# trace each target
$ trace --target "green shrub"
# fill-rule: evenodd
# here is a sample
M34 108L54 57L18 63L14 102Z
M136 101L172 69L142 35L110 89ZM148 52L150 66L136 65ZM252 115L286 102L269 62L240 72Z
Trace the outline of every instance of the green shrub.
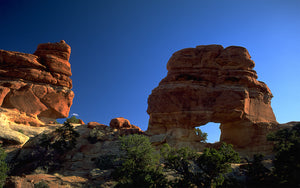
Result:
M71 150L76 147L77 139L78 136L79 138L79 133L75 131L73 126L68 122L65 122L64 125L58 128L53 132L49 134L43 134L42 137L41 142L37 149L37 157L39 161L39 167L43 167L42 168L47 171L50 170L50 171L54 169L59 168L62 161L60 159L61 154L63 154Z
M193 184L195 176L194 172L193 163L199 156L196 152L187 147L184 147L179 149L171 148L168 144L164 144L160 151L163 158L163 164L164 162L166 168L172 169L176 171L182 178L177 179L176 181L171 183L173 188L174 187L189 187Z
M121 151L121 157L122 165L116 170L115 177L119 183L115 187L166 187L167 183L166 179L162 172L162 169L159 164L159 155L155 154L155 151L150 142L148 137L141 135L129 135L129 136L120 137L121 143L120 147Z
M39 136L32 139L31 142L32 145L31 148L24 148L25 152L29 150L31 155L27 155L14 162L10 164L12 168L9 174L16 175L20 175L24 173L31 173L35 171L38 172L44 171L45 173L50 172L61 167L63 160L62 156L67 152L75 147L79 133L74 130L73 126L69 123L65 121L64 125L58 128L54 131L50 133L46 134L39 135ZM23 167L26 166L26 168Z
M89 136L88 138L89 142L93 144L97 142L98 141L103 141L105 140L104 136L105 138L105 133L104 133L100 130L96 128L94 128L89 132Z
M0 145L0 186L1 188L4 184L7 176L8 169L9 170L7 165L5 161L6 157L6 153L5 152Z
M51 150L55 150L55 152L62 153L72 149L75 148L77 141L77 137L79 137L79 133L75 131L73 126L68 122L65 122L64 125L56 129L53 133L54 134L46 135L44 133L42 140L41 146L47 148Z
M71 117L66 119L66 122L70 123L79 124L80 120L75 117L77 116L73 116Z
M214 187L222 185L224 181L225 175L224 177L225 174L230 172L231 171L231 167L230 163L236 163L240 161L239 154L233 150L233 148L231 144L227 145L226 143L222 143L221 147L217 150L212 148L205 148L204 152L203 153L196 161L196 163L200 169L199 173L197 175L197 180L195 184L199 186L209 187L213 186Z
M287 186L296 186L294 187L300 186L300 148L300 123L290 128L282 129L274 133L268 134L268 140L274 141L275 158L273 162L275 169L274 174L278 179L280 184Z
M167 145L164 146L161 151L166 167L174 170L183 177L177 181L173 183L173 187L192 187L196 186L201 187L214 187L219 186L223 184L225 178L225 174L230 173L231 169L230 163L234 163L239 162L239 157L238 153L233 150L232 145L228 145L224 142L218 150L211 148L206 148L202 154L197 153L188 148L172 149Z

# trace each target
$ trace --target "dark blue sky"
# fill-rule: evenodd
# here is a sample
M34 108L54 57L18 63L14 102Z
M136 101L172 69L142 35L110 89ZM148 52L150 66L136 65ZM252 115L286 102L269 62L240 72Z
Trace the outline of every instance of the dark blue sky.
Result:
M205 0L79 0L0 0L0 49L33 53L39 43L54 42L65 40L72 48L71 60L75 98L70 114L75 113L86 122L93 121L108 124L113 117L125 117L146 131L149 117L146 112L148 96L166 74L166 64L172 53L183 48L193 47L205 44L220 44L226 47L232 45L243 46L247 48L256 64L255 70L258 72L259 80L264 81L270 88L274 96L272 106L279 123L299 120L300 104L300 79L299 75L300 67L300 0L294 0ZM218 140L217 132L209 133L211 141ZM218 132L218 128L210 126L213 131Z

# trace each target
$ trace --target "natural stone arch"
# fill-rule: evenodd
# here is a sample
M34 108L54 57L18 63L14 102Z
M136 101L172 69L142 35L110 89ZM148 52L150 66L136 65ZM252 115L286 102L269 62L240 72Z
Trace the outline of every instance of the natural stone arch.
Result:
M202 147L198 146L198 139L195 135L194 128L209 122L217 122L221 123L221 136L220 140L234 145L236 149L243 151L258 152L262 152L271 150L271 145L266 142L266 134L272 130L276 129L278 124L270 104L271 102L272 94L266 84L257 80L257 73L253 70L254 64L247 50L242 47L233 46L225 48L219 45L208 45L184 49L174 53L167 64L168 74L152 92L148 99L148 109L147 111L150 116L147 133L158 141L169 143L174 146L185 145L191 146L200 150Z

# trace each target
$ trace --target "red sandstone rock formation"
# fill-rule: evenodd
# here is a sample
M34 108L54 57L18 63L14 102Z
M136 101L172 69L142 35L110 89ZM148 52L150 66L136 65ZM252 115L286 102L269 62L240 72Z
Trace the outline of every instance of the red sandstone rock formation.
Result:
M118 117L120 118L115 118L111 120L110 125L110 127L114 129L118 129L119 130L121 135L136 134L140 134L144 132L137 126L130 124L129 120L126 119L122 117Z
M72 88L71 71L70 63L68 61L70 56L71 50L70 46L63 41L56 43L52 43L40 44L34 54L26 54L24 53L0 50L0 108L7 108L16 109L22 112L44 119L52 119L69 117L68 116L74 95L71 89Z
M106 126L108 125L101 124L97 122L89 122L87 125L87 127L91 129L99 127L98 128L108 127Z
M272 94L266 84L257 80L257 75L253 68L255 65L248 52L245 48L236 46L231 46L224 49L221 45L205 45L194 48L187 48L174 53L167 64L168 74L152 92L148 99L148 113L150 117L147 133L153 136L156 141L158 137L161 142L167 142L176 146L184 143L197 147L198 139L193 128L211 122L220 123L221 135L220 141L224 141L232 144L238 149L246 148L248 152L266 151L271 149L270 144L268 144L265 137L268 132L276 127L277 122L271 107L271 102Z

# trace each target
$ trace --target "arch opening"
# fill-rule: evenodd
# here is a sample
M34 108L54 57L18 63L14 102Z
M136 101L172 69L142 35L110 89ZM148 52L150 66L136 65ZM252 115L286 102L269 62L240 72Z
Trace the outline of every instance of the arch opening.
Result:
M219 142L220 140L221 131L220 127L220 123L209 122L208 124L207 122L207 124L196 127L195 128L195 129L199 128L202 132L203 133L207 133L207 138L206 142L208 143L212 143ZM196 133L197 135L197 132Z

